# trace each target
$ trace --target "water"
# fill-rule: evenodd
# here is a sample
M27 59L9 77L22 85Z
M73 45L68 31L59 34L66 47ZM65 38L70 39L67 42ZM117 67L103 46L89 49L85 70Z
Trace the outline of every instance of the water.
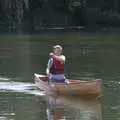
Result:
M57 34L55 35L37 35L29 36L31 35L21 36L16 36L12 35L0 36L1 40L0 41L0 119L3 120L50 120L50 118L56 120L64 119L65 120L103 120L101 119L118 120L120 117L119 111L120 107L119 102L120 81L119 83L120 74L119 70L120 62L119 63L120 57L119 37L111 36L112 37L102 36L90 36L70 35ZM32 77L33 73L39 73L44 74L48 57L48 53L52 51L51 46L56 44L62 44L64 48L64 53L67 57L66 66L66 76L69 78L86 80L97 79L95 78L102 79L103 85L104 85L102 90L103 97L101 102L97 101L84 101L79 98L71 98L60 96L48 96L46 97L44 92L37 90L33 81Z

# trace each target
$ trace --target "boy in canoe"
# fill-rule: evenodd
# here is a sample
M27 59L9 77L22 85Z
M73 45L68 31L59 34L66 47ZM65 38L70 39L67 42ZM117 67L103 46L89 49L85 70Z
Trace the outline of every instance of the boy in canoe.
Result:
M65 82L64 69L65 61L65 57L66 56L62 55L62 47L60 45L56 45L52 47L54 48L53 49L54 53L51 53L49 54L50 58L48 61L46 72L46 73L49 77L51 82L61 83Z

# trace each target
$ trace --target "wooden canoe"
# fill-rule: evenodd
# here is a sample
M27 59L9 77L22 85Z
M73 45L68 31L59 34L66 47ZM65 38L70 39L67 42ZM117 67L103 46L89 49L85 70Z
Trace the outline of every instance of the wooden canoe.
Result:
M93 97L91 96L95 97L100 95L101 93L101 80L99 79L88 81L72 80L67 80L67 83L56 83L52 84L54 83L50 84L49 81L48 83L49 79L47 76L38 74L35 73L34 76L34 80L36 84L36 85L39 89L44 90L48 92L49 91L58 92L59 94L68 95L86 96L90 96Z

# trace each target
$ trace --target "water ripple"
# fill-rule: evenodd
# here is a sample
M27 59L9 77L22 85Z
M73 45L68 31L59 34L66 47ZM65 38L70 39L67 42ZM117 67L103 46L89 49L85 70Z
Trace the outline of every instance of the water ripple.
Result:
M0 81L9 81L10 79L11 78L1 77L0 75Z
M8 92L6 91L11 92L21 92L25 94L31 94L43 96L44 94L44 92L42 91L36 90L36 88L35 84L31 83L23 82L17 82L11 81L9 82L0 82L0 92Z

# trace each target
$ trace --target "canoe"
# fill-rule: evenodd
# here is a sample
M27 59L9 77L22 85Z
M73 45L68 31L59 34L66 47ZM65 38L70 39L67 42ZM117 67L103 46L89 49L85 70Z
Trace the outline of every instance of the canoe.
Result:
M42 75L38 74L35 73L33 77L34 77L34 80L37 87L38 88L47 92L47 93L50 92L56 92L60 94L67 95L72 95L76 96L74 95L81 96L87 96L96 97L100 95L101 93L101 80L99 79L88 81L72 80L71 79L65 80L68 82L64 83L49 83L49 79L46 75Z

